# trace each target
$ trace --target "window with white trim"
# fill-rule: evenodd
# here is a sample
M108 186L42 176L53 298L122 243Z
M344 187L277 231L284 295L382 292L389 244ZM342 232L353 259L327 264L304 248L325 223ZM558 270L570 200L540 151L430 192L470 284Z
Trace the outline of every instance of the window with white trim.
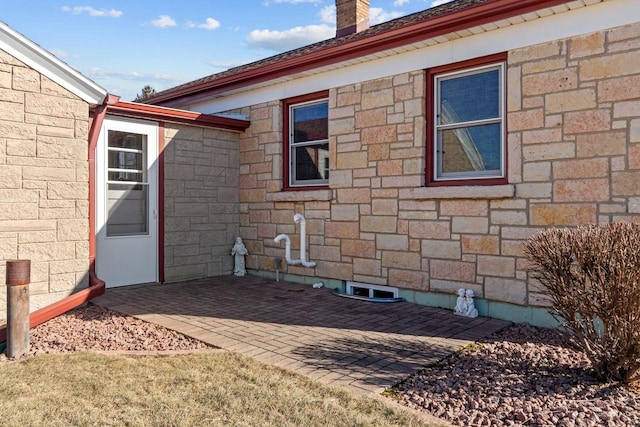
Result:
M429 146L431 151L428 183L445 185L449 183L454 184L468 184L470 180L490 180L494 182L506 179L505 110L505 93L504 62L500 62L429 73L433 99Z
M285 171L286 188L291 189L309 187L320 187L328 185L329 173L328 109L328 99L324 98L302 102L288 101L284 104L285 112L285 125L286 129L285 148L287 155Z

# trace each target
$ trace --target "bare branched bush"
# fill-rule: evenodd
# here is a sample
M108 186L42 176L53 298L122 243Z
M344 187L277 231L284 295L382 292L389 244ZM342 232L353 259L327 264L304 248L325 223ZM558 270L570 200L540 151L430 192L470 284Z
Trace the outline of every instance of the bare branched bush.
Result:
M606 381L614 380L628 382L640 380L640 225L629 223L615 223L602 226L583 226L573 229L551 229L540 232L527 241L524 246L525 253L532 264L533 276L539 280L552 302L551 314L572 334L579 346L588 356L599 379Z

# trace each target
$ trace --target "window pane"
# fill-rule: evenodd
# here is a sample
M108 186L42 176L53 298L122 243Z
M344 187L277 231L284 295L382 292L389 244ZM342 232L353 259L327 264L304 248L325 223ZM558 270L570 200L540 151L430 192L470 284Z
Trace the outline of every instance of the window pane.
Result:
M119 131L109 130L108 137L108 143L109 147L124 148L140 150L143 150L146 140L146 135L123 132Z
M107 236L139 235L148 233L148 185L107 184L107 205L108 211L107 232Z
M321 183L329 179L329 154L328 143L320 144L299 147L295 147L292 151L292 163L294 166L293 184L297 184L304 183L304 181L318 181L315 183Z
M438 124L448 124L495 118L500 117L500 74L498 68L473 74L447 78L443 78L439 80L440 99Z
M328 102L301 106L292 108L293 124L293 143L324 140L328 139Z
M490 124L488 125L474 126L438 131L438 146L441 151L440 158L439 176L451 173L501 171L501 124Z

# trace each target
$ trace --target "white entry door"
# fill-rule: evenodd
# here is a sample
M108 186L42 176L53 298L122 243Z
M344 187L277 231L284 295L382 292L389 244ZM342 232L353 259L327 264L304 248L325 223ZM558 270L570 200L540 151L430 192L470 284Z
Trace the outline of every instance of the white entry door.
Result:
M157 163L158 141L158 127L156 123L139 121L113 117L105 118L97 146L96 161L96 274L111 287L158 281L158 168Z

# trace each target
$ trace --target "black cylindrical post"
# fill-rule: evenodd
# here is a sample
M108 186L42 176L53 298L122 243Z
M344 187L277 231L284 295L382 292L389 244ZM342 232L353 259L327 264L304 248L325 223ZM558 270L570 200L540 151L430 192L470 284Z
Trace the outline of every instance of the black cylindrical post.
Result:
M29 291L28 286L30 282L30 260L9 260L6 264L7 306L7 348L6 353L9 358L20 356L28 352L29 348Z

